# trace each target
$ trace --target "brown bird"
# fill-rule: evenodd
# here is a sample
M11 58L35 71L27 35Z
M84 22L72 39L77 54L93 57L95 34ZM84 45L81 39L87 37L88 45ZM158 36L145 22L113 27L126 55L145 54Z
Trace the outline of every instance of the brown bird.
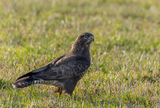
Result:
M52 61L45 66L32 71L18 78L13 85L14 88L22 88L35 84L40 84L51 85L55 86L54 92L56 93L57 91L59 94L59 98L62 93L72 95L73 91L74 90L77 83L84 75L89 67L90 67L90 61L91 63L90 56L90 45L93 40L94 42L94 36L90 33L87 32L83 33L79 36L77 38L73 44L71 49L68 53L61 56Z

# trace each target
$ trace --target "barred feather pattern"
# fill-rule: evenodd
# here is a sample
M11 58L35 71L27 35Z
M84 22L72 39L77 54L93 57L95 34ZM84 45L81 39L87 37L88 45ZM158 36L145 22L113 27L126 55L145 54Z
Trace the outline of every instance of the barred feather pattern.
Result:
M40 80L35 80L26 82L22 81L19 81L14 84L13 85L14 88L21 88L29 86L35 84L41 84L48 85L61 86L62 86L63 88L64 84L56 80L46 80L38 79Z
M64 84L56 80L45 80L39 79L41 80L35 80L34 79L33 84L43 84L48 85L61 86L63 87Z

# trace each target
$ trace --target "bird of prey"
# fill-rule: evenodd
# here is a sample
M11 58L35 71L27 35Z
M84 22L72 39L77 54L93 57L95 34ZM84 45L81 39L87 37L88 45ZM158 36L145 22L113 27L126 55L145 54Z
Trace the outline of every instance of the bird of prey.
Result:
M77 38L72 45L72 47L69 53L63 55L55 59L43 67L36 69L18 78L13 85L14 88L23 88L31 85L36 84L53 85L55 87L54 91L55 93L59 93L59 98L61 94L65 94L72 95L74 89L78 81L83 77L87 70L90 66L91 61L90 56L90 44L94 41L94 37L91 33L85 32L78 36Z

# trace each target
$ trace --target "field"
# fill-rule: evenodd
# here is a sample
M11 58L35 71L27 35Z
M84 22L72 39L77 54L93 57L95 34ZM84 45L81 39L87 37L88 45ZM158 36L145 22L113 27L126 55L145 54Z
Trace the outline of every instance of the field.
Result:
M26 107L30 108L49 107L72 107L78 108L81 107L95 108L110 107L160 107L160 11L160 0L78 0L80 1L72 0L0 0L0 79L0 108L17 108ZM90 32L95 36L95 42L91 44L91 53L92 63L86 75L78 83L71 98L63 95L58 100L58 94L53 93L54 87L35 85L22 89L15 89L11 86L18 77L32 70L43 66L53 59L68 52L70 49L72 43L80 33L88 31Z

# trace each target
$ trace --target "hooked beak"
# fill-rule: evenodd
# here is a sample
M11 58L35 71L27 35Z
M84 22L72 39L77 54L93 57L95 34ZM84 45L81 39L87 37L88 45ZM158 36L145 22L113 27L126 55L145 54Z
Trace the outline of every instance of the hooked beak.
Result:
M88 40L95 42L94 41L94 36L90 36Z
M91 44L92 41L94 41L94 37L95 36L91 35L84 44L86 45Z

